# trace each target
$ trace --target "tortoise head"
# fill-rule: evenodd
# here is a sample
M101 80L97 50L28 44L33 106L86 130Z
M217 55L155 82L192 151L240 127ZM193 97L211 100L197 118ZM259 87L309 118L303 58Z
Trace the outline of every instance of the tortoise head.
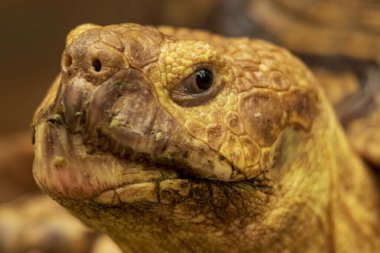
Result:
M36 158L34 168L34 175L40 187L85 222L107 233L126 250L141 252L178 252L179 247L187 247L202 253L206 244L216 250L221 250L237 240L259 250L275 240L281 232L300 229L293 224L295 217L318 223L318 218L312 216L301 196L310 194L303 192L305 185L317 181L315 176L326 173L311 169L323 162L307 152L319 140L314 129L322 125L318 94L313 77L302 64L285 50L264 42L245 39L227 39L198 31L174 30L165 27L157 29L130 24L103 27L92 25L81 26L69 34L62 58L62 72L35 115L34 121ZM316 195L323 191L316 185L314 189ZM243 234L257 234L248 240ZM187 34L194 34L194 40L186 39ZM288 201L299 196L299 201ZM309 169L301 168L303 162Z

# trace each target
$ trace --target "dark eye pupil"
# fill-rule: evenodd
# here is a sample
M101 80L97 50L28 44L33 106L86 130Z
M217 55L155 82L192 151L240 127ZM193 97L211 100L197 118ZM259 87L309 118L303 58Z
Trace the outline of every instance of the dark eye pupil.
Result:
M202 90L206 90L210 88L213 82L213 75L211 71L207 69L202 69L196 72L196 83L198 88Z

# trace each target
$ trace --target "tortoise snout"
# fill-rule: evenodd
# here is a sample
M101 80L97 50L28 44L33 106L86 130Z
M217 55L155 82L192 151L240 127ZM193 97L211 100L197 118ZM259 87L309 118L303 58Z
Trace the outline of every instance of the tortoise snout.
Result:
M85 78L89 81L93 83L93 85L98 85L113 75L122 68L129 67L123 56L122 48L116 38L114 40L111 36L106 37L100 30L95 29L83 33L76 38L68 45L66 47L63 53L61 63L63 76L70 79L71 78L80 76Z
M112 80L119 72L128 68L128 64L124 57L122 43L118 37L96 28L84 32L72 38L64 50L61 63L62 69L62 78L60 91L57 95L57 107L60 107L66 123L71 130L80 129L86 120L87 106L91 97L99 87Z

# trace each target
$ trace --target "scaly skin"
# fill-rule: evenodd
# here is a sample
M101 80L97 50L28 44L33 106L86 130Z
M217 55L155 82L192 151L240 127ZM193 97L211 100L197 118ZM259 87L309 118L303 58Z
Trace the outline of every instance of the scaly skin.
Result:
M39 186L53 198L87 224L107 234L126 252L373 252L380 249L380 211L378 187L371 173L351 150L327 100L314 78L302 63L285 50L265 42L243 38L230 39L200 31L163 27L156 29L130 24L103 27L92 25L81 26L69 34L62 59L62 72L36 113L33 124L35 132L35 154L34 176ZM195 83L194 74L201 69L209 69L214 77L211 87L195 94L187 85Z

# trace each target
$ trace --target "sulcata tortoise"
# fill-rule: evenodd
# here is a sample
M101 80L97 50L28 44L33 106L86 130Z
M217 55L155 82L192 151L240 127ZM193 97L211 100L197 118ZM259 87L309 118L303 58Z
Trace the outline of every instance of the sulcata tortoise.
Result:
M62 58L62 72L37 111L33 122L35 149L34 176L40 188L85 223L110 236L125 252L374 252L380 249L380 207L379 184L374 171L368 168L352 150L321 87L306 66L286 50L263 41L244 38L226 38L200 31L162 27L156 29L133 24L102 26L82 25L69 34Z
M62 71L35 114L33 125L35 151L34 176L40 188L86 224L110 236L124 252L377 252L380 248L380 211L379 180L375 170L366 165L351 147L345 134L320 83L303 63L286 50L264 41L245 38L227 38L202 31L164 27L155 28L131 24L112 25L103 27L87 24L77 28L68 35L67 44L62 57ZM74 224L70 217L46 198L38 197L34 203L27 203L23 208L26 214L35 205L46 208L38 213L46 216L48 212L69 224ZM90 243L94 242L95 235L86 228L78 228L82 234L69 240L82 246L77 252L95 252ZM97 237L95 244L106 241L100 252L115 252L119 251L104 237ZM371 151L376 150L377 141L373 138ZM62 229L76 235L71 226ZM71 252L53 248L49 252ZM379 157L374 156L372 165L376 166Z

